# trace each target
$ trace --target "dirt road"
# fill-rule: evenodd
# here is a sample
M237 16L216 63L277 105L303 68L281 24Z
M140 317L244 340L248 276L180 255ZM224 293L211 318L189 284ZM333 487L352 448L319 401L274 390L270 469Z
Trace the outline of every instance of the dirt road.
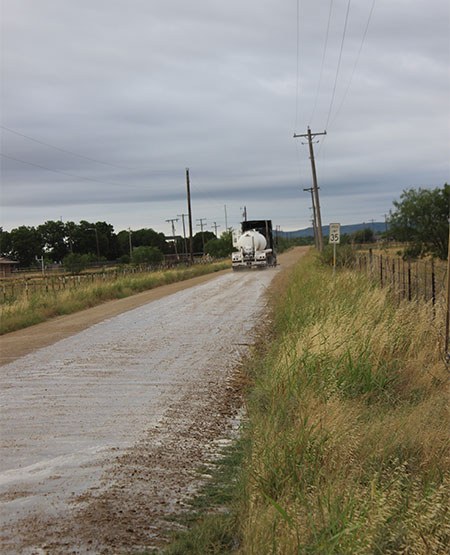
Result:
M277 270L234 274L230 272L111 317L111 305L103 307L107 318L88 327L48 346L49 337L37 329L33 346L39 345L38 335L45 346L1 367L1 435L2 453L0 483L2 553L119 553L159 545L162 531L169 528L165 517L179 510L200 481L195 470L215 452L229 429L238 405L234 369L252 341L255 326L265 309L266 291L274 277L281 272ZM289 267L304 251L298 249L284 257L281 267ZM17 357L10 343L8 359ZM36 330L30 329L21 333L30 338Z

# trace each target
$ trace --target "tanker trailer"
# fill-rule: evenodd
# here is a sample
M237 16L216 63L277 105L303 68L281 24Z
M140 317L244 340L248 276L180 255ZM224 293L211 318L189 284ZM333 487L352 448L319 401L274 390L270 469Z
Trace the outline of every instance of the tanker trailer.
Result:
M246 221L241 223L241 231L233 235L233 245L238 251L232 253L232 266L233 270L257 268L266 268L270 266L276 266L277 263L272 230L272 224L270 220L259 220L255 221Z

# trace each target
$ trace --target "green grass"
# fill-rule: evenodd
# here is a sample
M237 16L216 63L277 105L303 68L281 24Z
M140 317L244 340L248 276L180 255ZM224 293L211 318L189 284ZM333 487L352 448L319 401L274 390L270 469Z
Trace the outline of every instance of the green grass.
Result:
M213 469L206 469L212 478L206 483L197 496L192 499L190 509L183 517L178 517L177 521L187 527L185 531L174 534L170 546L161 552L165 555L189 555L224 554L233 553L238 546L239 541L238 530L238 513L236 505L236 500L242 497L241 489L242 485L240 475L245 447L242 438L224 451L223 456L213 463Z
M103 303L110 300L124 298L159 286L181 281L225 269L231 265L227 262L204 264L172 270L152 272L144 274L131 274L113 281L81 285L77 288L60 291L51 291L25 295L13 302L2 305L0 316L0 335L46 321L57 316L71 314Z
M244 465L248 496L243 500L241 524L242 544L239 553L333 554L445 553L450 541L448 453L447 372L439 354L439 334L443 327L443 312L425 304L404 302L398 309L392 305L387 294L350 271L339 272L334 279L328 268L322 268L310 257L298 266L275 309L275 338L268 353L252 371L254 385L249 398L249 433L253 447Z
M399 554L418 555L447 553L450 542L449 495L450 488L448 427L448 372L439 350L444 322L443 302L435 307L419 302L392 304L389 292L378 288L353 271L341 270L335 275L310 256L300 262L288 281L280 284L274 294L273 323L265 344L260 346L246 367L250 384L247 399L247 424L242 433L242 462L233 470L239 477L238 484L222 502L229 510L221 513L215 511L214 495L202 498L200 512L193 511L190 528L167 553L218 553L304 555L336 554L379 555ZM229 477L217 475L218 488L230 482Z

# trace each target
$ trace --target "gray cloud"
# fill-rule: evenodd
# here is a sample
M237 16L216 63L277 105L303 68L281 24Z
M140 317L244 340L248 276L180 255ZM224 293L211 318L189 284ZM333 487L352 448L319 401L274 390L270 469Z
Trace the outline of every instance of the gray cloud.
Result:
M301 190L311 182L307 147L292 138L293 132L304 133L308 124L322 132L327 120L338 59L347 1L335 0L320 92L317 96L329 3L310 0L300 1L299 84L297 98L296 61L296 0L281 3L274 0L238 2L162 0L79 0L18 0L3 3L2 46L2 125L85 156L119 165L121 169L88 161L33 142L2 129L2 153L31 163L105 183L90 182L2 158L3 223L6 228L58 218L77 220L88 217L110 221L118 229L145 225L166 231L165 219L185 210L184 167L191 167L195 216L224 220L223 204L227 204L231 221L238 222L243 204L253 217L270 217L285 229L308 226L310 197ZM372 1L352 2L327 139L315 144L324 221L341 219L342 223L381 218L404 188L415 186L439 186L449 179L449 8L447 0L378 0L356 70L348 89Z

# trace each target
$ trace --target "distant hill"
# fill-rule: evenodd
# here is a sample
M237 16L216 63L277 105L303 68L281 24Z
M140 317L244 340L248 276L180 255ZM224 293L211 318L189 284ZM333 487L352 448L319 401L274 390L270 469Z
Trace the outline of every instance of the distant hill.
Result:
M358 231L368 228L372 229L376 233L380 233L385 232L385 222L371 222L369 223L365 223L345 225L341 225L341 234L351 234ZM303 229L291 231L282 231L278 232L279 236L287 238L308 237L313 237L313 227ZM323 235L329 235L329 226L322 226Z

